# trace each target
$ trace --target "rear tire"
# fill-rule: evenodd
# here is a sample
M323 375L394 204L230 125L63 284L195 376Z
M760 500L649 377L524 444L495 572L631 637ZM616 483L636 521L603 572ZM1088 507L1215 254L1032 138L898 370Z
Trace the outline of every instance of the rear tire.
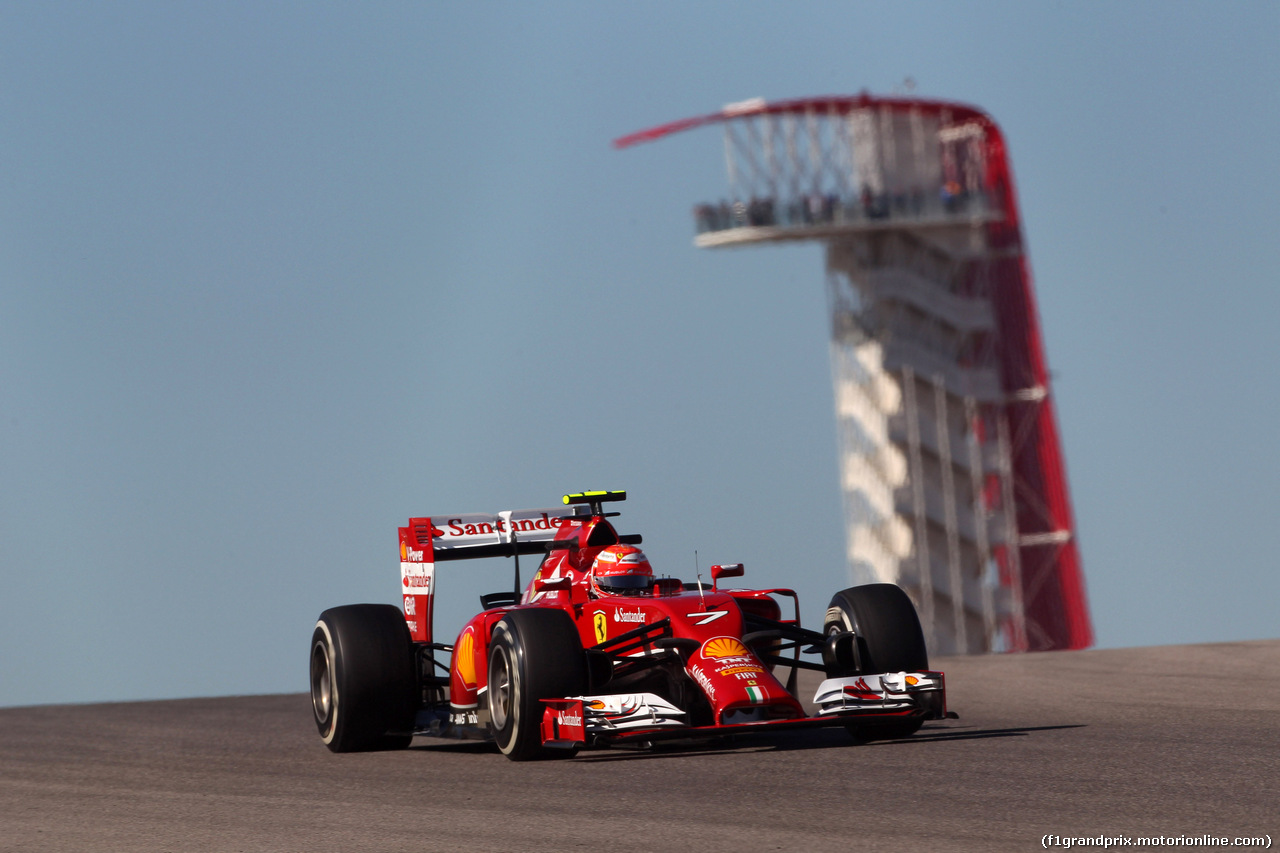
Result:
M344 752L406 748L411 741L418 701L412 641L402 612L392 605L362 604L326 609L319 618L311 642L310 678L313 713L322 741L333 752Z
M587 685L586 657L575 625L567 612L549 607L511 610L495 625L490 645L487 698L495 740L501 752L514 761L573 755L572 750L544 748L542 744L541 727L545 699L582 695Z
M824 636L849 630L855 634L860 674L923 671L928 670L928 658L923 633L915 607L904 591L896 585L883 583L854 587L837 592L831 600L824 625ZM921 727L923 720L918 718L899 722L863 725L850 724L849 731L858 740L904 737L913 734ZM831 677L845 676L853 673L827 673Z

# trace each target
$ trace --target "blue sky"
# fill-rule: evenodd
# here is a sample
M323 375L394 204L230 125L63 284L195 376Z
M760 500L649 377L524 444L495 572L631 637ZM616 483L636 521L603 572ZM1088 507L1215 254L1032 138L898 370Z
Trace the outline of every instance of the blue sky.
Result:
M579 488L629 489L620 528L641 534L658 571L691 576L693 563L744 561L750 582L797 587L811 622L845 581L820 247L816 245L710 252L693 249L690 205L724 190L721 138L708 129L618 153L613 137L747 98L898 91L909 76L921 96L975 103L999 121L1009 142L1051 366L1097 640L1102 647L1275 638L1280 456L1275 450L1280 178L1280 7L1272 3L768 3L3 4L0 8L0 638L0 706L305 690L304 652L316 614L331 604L397 600L396 527L411 515L544 506ZM446 633L473 611L476 593L505 588L509 564L455 566L442 578L438 622Z

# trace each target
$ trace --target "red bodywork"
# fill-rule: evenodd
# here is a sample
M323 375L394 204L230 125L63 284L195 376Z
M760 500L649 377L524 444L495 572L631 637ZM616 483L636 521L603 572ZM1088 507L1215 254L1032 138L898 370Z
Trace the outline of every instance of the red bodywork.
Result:
M584 648L590 648L637 628L670 619L673 637L696 640L700 648L690 656L686 671L710 699L716 723L738 708L764 708L771 719L793 719L805 716L803 708L753 652L742 644L744 607L776 619L780 609L766 591L685 591L680 583L658 583L651 597L589 597L588 577L591 564L598 552L619 538L606 518L562 519L555 540L576 540L577 548L551 552L528 585L520 605L524 607L556 607L567 611L577 625ZM488 639L494 626L510 607L484 611L465 624L456 643L450 674L450 702L455 709L477 708L487 681ZM547 579L568 578L567 589L543 590ZM778 590L785 595L795 595L791 590Z
M560 608L572 618L584 649L609 648L619 637L629 645L619 658L624 668L632 658L642 667L645 657L680 647L684 672L705 700L680 731L685 735L712 733L730 725L839 725L838 718L810 718L792 692L772 674L777 658L766 664L780 645L775 632L749 633L747 621L753 618L800 630L798 601L792 618L783 619L777 597L797 599L792 589L717 590L719 578L742 574L741 566L712 568L713 587L686 589L679 580L658 578L650 595L592 597L588 581L591 564L602 549L623 540L603 514L583 515L570 508L563 511L537 510L488 516L415 518L399 530L406 620L415 643L431 644L435 560L460 558L463 547L486 552L465 556L501 556L502 541L540 539L547 553L518 601L487 608L466 623L453 645L448 678L450 719L453 725L485 726L490 643L495 625L511 610L521 608ZM548 697L542 735L549 745L579 743L586 740L582 698ZM616 741L653 736L654 731L634 728L609 739ZM879 715L888 718L921 713L897 709Z

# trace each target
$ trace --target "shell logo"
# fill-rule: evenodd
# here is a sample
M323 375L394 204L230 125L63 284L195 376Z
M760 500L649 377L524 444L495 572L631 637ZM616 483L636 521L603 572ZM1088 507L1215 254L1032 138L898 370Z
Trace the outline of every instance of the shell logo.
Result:
M408 560L406 543L402 541L400 544L400 558L403 563Z
M704 658L714 659L749 656L748 650L739 640L729 637L716 637L703 644L701 653Z
M475 645L473 628L468 628L465 632L457 645L454 657L457 672L466 687L473 689L476 685L476 671L474 651Z

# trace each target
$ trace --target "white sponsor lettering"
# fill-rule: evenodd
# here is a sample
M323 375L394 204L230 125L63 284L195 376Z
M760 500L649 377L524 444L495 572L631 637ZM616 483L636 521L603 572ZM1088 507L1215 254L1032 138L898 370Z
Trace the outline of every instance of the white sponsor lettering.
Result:
M699 667L695 666L689 670L694 679L704 690L711 701L715 702L715 687L710 679Z
M697 625L705 625L729 614L729 610L718 610L720 611L697 612L686 614L686 618L704 617L694 623Z
M415 597L410 595L404 595L404 611L407 617L416 615L415 608Z
M613 617L616 622L644 624L645 620L645 616L643 611L639 609L632 611L627 611L620 608L615 608Z
M443 536L450 538L485 536L508 532L507 521L500 518L487 517L484 521L475 516L450 518L445 521L445 529L441 532ZM535 518L513 519L510 524L511 530L516 533L536 531L552 531L567 523L564 518L552 516L543 511Z
M409 561L416 562L422 562L424 554L423 550L416 550L412 548L407 548L407 556Z
M557 715L557 723L562 726L581 727L583 726L582 716L575 714L569 714L561 710Z

